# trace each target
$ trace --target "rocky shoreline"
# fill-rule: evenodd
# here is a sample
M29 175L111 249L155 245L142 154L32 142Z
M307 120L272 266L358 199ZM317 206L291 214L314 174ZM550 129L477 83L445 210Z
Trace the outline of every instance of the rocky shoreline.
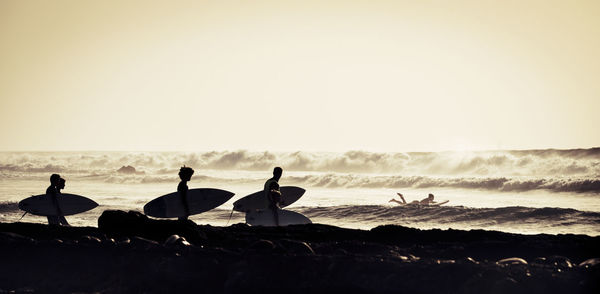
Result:
M160 220L150 219L138 212L105 211L98 220L98 227L60 227L27 223L0 223L0 293L275 293L526 293L600 293L600 238L581 235L523 235L481 230L422 230L398 226L380 226L368 231L316 224L284 227L252 227L239 223L228 227L199 226L190 221Z

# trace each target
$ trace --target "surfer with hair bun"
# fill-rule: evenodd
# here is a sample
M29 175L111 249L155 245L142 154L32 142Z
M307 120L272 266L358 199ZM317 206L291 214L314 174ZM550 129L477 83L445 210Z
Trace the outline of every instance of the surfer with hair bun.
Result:
M48 225L60 225L59 216L62 216L62 212L58 204L57 197L59 192L58 188L61 178L59 174L52 174L50 177L50 181L51 185L47 188L46 192L46 196L50 198L54 207L55 207L58 215L47 215Z
M180 220L187 220L189 215L190 215L188 202L187 199L187 193L189 189L186 183L191 180L191 178L194 173L194 169L184 166L180 168L179 175L181 181L178 186L177 190L181 198L183 206L185 211L185 215L178 218Z
M282 175L283 169L280 167L275 167L273 170L273 177L269 179L265 182L264 188L265 200L268 208L272 210L276 226L279 226L279 218L278 214L279 204L282 200L278 182Z

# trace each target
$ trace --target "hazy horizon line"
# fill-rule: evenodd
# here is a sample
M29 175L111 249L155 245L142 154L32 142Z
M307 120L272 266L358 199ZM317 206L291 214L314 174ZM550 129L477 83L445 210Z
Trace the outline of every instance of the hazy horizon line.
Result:
M197 153L220 152L238 152L240 151L261 153L265 152L276 153L292 153L299 152L322 153L338 153L357 152L380 153L434 153L457 152L487 152L510 151L556 151L579 150L587 150L600 149L600 145L588 147L575 147L569 148L559 147L537 148L513 148L467 149L448 149L432 150L392 151L361 149L331 150L263 150L247 148L227 149L205 149L191 150L187 149L175 150L148 150L140 149L136 150L130 149L124 149L120 150L116 149L59 149L37 150L33 149L17 150L4 150L0 149L0 153L56 153L79 152L107 152L111 153L130 152L175 153Z

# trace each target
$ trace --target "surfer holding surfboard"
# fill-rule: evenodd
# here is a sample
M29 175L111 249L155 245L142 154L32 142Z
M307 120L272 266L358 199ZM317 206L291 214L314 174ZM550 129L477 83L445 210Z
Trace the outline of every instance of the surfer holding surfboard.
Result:
M63 213L58 203L58 198L57 198L60 193L60 189L63 189L65 184L65 180L61 178L59 174L51 174L50 181L51 185L47 188L46 193L46 197L50 198L52 204L56 210L56 215L47 215L48 224L53 225L69 225L65 218L64 219Z
M275 167L273 171L273 177L269 179L265 183L264 188L264 192L266 203L268 208L272 210L276 226L279 226L279 218L278 214L279 204L281 201L281 193L279 190L279 186L278 182L282 175L283 171L281 167Z
M179 172L179 176L181 180L177 188L177 190L181 198L185 213L185 215L178 217L178 220L187 220L190 214L187 196L189 188L188 189L187 182L191 180L191 178L194 173L193 169L184 165Z

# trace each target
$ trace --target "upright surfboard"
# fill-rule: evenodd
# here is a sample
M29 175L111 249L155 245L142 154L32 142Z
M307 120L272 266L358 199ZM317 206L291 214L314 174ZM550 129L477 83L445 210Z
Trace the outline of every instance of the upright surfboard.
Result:
M275 220L274 215L272 211L268 209L262 210L252 210L247 212L245 219L247 224L254 226L275 226ZM279 221L279 225L282 226L302 224L308 224L312 223L310 219L303 215L299 213L287 210L279 209L278 212Z
M190 215L198 214L215 208L226 202L233 197L234 193L224 190L209 188L200 188L198 189L192 189L188 190L187 197L189 211ZM185 216L185 211L182 200L178 192L171 193L161 196L147 203L144 207L144 213L149 216L160 218L172 218Z
M58 204L64 216L72 215L84 212L92 209L98 206L98 203L86 197L72 194L59 194L57 197ZM22 210L35 215L46 216L52 216L57 215L57 209L50 197L44 194L41 195L31 196L19 202L18 207Z
M246 212L252 210L263 209L267 209L267 203L265 199L265 195L263 190L261 190L246 196L238 200L233 203L234 207L233 210L241 212ZM305 189L299 187L291 186L284 186L279 188L282 195L282 199L279 206L283 208L290 205L298 200L305 193Z

